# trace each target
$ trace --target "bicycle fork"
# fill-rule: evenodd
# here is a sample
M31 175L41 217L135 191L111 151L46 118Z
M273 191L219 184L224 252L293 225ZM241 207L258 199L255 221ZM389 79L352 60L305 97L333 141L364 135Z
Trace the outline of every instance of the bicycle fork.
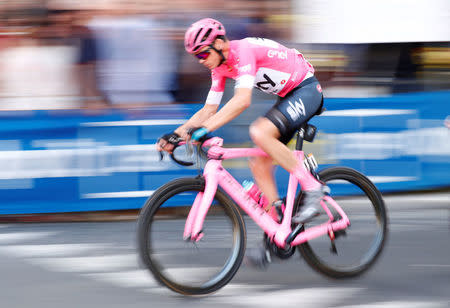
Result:
M214 164L209 164L209 168L207 163L203 176L205 177L205 188L204 192L200 192L198 193L190 210L186 221L183 236L183 240L199 241L203 236L203 231L202 229L204 220L216 193L218 185L218 179L215 175L215 171L218 165Z

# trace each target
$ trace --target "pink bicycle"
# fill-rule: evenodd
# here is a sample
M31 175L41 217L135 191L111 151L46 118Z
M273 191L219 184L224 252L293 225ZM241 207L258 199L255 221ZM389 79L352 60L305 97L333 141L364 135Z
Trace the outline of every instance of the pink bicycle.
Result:
M176 292L187 295L203 295L216 291L227 284L237 272L243 259L246 246L246 228L239 207L264 231L266 241L273 253L282 259L290 258L297 248L307 263L319 272L333 278L354 277L366 271L378 258L383 248L387 234L387 215L381 193L368 178L353 169L345 167L332 167L316 173L313 167L309 170L330 188L331 193L325 196L321 203L325 213L304 226L291 223L291 218L301 205L301 191L297 193L298 180L290 174L283 218L279 224L251 198L240 184L222 165L223 160L235 158L267 155L259 148L222 148L222 138L213 137L198 145L197 150L208 158L203 173L194 178L182 178L174 180L160 187L146 202L140 213L138 221L138 242L141 259L159 282ZM312 142L316 130L312 125L306 124L299 130L295 152L299 159L304 159L303 140ZM178 160L174 154L174 160L183 165L193 164Z

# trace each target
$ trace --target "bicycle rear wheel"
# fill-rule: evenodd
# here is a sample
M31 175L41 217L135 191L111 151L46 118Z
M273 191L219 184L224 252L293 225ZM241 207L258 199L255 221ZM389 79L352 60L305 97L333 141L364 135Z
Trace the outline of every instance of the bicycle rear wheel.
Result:
M246 233L243 219L233 202L220 190L218 189L204 222L203 229L203 238L197 242L183 240L183 233L187 216L197 194L204 191L204 178L184 178L175 180L158 189L146 203L139 216L138 227L138 239L141 259L159 282L176 292L187 295L199 295L206 294L216 291L230 281L237 271L242 261L245 251Z
M354 169L343 167L335 167L321 171L318 176L331 188L331 196L344 211L350 220L351 224L344 232L337 232L335 242L337 254L332 252L330 238L326 235L307 242L297 247L305 260L313 269L329 277L336 278L356 277L371 267L378 258L383 249L387 234L387 214L381 194L369 179ZM308 224L304 224L306 228L322 223L327 216L323 214ZM336 220L340 218L339 214L330 206L328 206Z

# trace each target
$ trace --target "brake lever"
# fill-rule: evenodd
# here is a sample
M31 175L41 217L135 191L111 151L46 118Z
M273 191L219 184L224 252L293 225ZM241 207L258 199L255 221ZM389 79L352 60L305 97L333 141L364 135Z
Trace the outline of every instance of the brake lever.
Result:
M188 155L192 157L194 153L194 148L192 142L188 141L190 142L186 142L186 151Z

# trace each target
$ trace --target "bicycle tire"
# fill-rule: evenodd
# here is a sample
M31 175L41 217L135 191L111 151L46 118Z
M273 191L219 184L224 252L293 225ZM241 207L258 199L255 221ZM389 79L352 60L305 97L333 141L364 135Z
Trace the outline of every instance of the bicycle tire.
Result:
M337 258L345 259L345 257L339 257L332 254L327 255L324 242L328 241L330 249L330 240L328 236L321 236L317 244L313 240L299 245L298 249L304 259L314 270L331 278L349 278L359 276L370 268L378 259L384 247L386 241L388 230L388 223L387 214L382 195L372 182L364 175L353 169L345 167L332 167L319 172L319 178L331 188L331 195L333 198L333 185L347 185L349 191L357 191L353 186L343 183L343 181L352 184L360 189L363 194L353 198L347 199L348 208L346 210L346 199L338 200L338 204L342 207L344 211L349 218L352 225L345 231L349 233L353 232L354 224L360 222L361 229L359 233L355 233L358 239L358 243L363 242L358 237L365 237L365 233L370 230L369 226L370 218L365 209L358 208L358 203L370 203L375 216L374 226L377 230L372 237L369 248L362 257L349 264L343 265L334 263ZM359 215L352 218L351 206L355 211L355 205ZM351 250L352 246L346 246L343 252L346 253L345 249ZM340 240L338 237L335 242L337 247ZM352 252L347 254L353 259ZM350 243L347 238L347 242L343 245ZM300 202L300 198L297 198L297 202ZM364 224L367 224L367 231ZM364 197L368 197L366 202ZM308 228L307 223L304 228Z
M204 191L205 183L202 177L196 178L183 178L172 181L159 188L146 202L139 215L138 222L138 243L140 258L159 283L178 293L185 295L205 295L216 291L224 286L233 278L240 266L244 256L246 244L246 231L244 221L234 202L219 188L214 197L215 203L210 209L203 225L204 237L197 243L182 240L186 216L191 207L166 209L162 206L171 200ZM173 253L169 253L168 257L158 259L158 251L154 251L158 245L158 240L151 239L155 237L154 229L165 224L170 224L167 232L163 230L159 233L176 233L176 241L164 241L164 245L174 244L178 245L181 240L185 246L193 245L188 252L196 253L201 250L206 253L200 256L207 256L209 263L213 259L212 255L224 250L220 247L209 250L201 246L202 241L211 235L215 244L221 245L227 236L231 237L232 247L229 256L224 257L225 261L218 273L195 285L190 282L179 281L188 277L175 278L171 276L169 268L165 268L161 263L173 262L165 259L178 258L174 265L180 265L176 262L183 262L187 259L195 263L200 262L197 256L179 257L184 251L179 246L175 246ZM228 218L232 231L220 233L220 227L226 224ZM160 222L162 216L157 214L164 210L174 212L169 218L165 213L165 221ZM197 268L191 263L186 269L191 271ZM173 218L180 214L183 218L179 219ZM208 217L212 223L208 225ZM172 223L177 222L178 228ZM217 240L214 240L215 235Z

